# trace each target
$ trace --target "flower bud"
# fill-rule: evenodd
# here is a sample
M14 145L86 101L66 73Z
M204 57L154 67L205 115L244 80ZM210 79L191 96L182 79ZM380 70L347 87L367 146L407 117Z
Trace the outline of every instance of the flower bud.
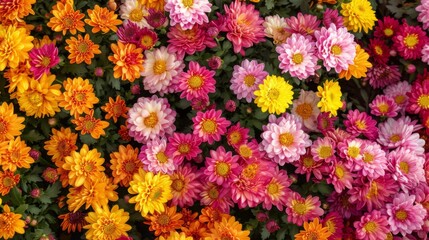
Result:
M136 84L132 86L131 89L131 93L135 95L136 95L140 94L141 88L140 90L140 85L138 84Z
M266 229L267 227L268 232L272 233L275 232L280 229L279 225L277 223L274 219L270 219L266 224Z
M396 51L392 49L393 50L390 50L389 54L390 52L390 56L394 57L395 55L396 57L397 53Z
M34 188L36 189L32 189L30 193L30 196L33 198L39 198L41 193L40 189L38 188Z
M416 70L416 66L413 64L408 64L407 67L406 72L410 74L414 73Z
M38 160L40 156L40 152L39 151L35 149L31 149L29 153L30 157L31 157L36 161Z
M216 56L212 56L211 58L207 59L208 65L212 70L216 70L220 68L222 64L222 59L220 57Z
M258 212L256 215L256 219L260 222L265 222L267 221L269 217L267 213L265 212Z
M99 67L96 67L94 71L95 76L100 77L102 77L104 75L104 71L103 68Z
M46 182L53 183L58 180L59 176L57 170L54 168L48 167L43 171L42 176L42 177Z
M230 112L234 112L236 109L236 105L235 101L231 100L228 100L225 105L225 109Z
M55 126L57 123L57 119L55 118L49 118L48 123L50 126Z
M39 223L38 222L36 219L32 219L30 223L30 226L34 227L35 226Z

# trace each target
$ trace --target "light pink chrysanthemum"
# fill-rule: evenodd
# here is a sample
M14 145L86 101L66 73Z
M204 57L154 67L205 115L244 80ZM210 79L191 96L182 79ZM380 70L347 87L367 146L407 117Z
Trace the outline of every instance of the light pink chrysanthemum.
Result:
M400 81L392 85L387 86L383 91L385 95L390 97L394 99L395 103L399 106L401 111L403 110L408 103L408 98L407 93L411 91L411 86L408 82L404 81Z
M429 1L427 0L422 0L419 6L417 6L415 10L420 13L419 14L417 20L422 23L423 23L423 29L427 30L429 27Z
M33 74L35 79L37 79L41 78L43 74L48 74L50 73L50 69L54 67L58 64L60 59L58 55L58 49L53 42L49 44L46 44L39 48L34 48L29 52L30 62L30 70Z
M334 187L336 192L340 193L341 192L346 188L351 189L352 187L352 183L354 175L346 165L341 161L337 161L333 163L333 165L329 168L331 168L329 176L326 180L328 184L333 184Z
M196 116L192 120L194 124L193 125L194 131L193 129L193 134L198 137L202 139L202 142L207 142L210 144L220 140L221 136L225 134L227 127L232 123L225 118L221 117L223 111L219 110L212 109L205 112L198 112Z
M323 27L319 30L315 31L314 35L316 39L316 46L318 50L318 57L323 60L324 66L329 71L333 67L338 74L343 70L347 70L350 65L354 63L354 59L356 55L356 44L354 41L354 35L348 32L346 28L337 28L333 23L327 28Z
M199 173L197 167L193 167L189 164L178 167L174 172L169 175L172 182L171 186L173 198L172 197L171 203L172 205L181 207L181 208L194 205L194 202L200 198L200 193L202 190L202 185L199 178Z
M166 153L167 142L166 138L158 139L160 138L156 138L149 141L144 145L142 146L139 154L139 158L143 164L143 166L146 171L150 171L156 174L160 172L167 174L171 174L176 168L173 158Z
M421 230L427 211L421 204L415 202L415 196L404 193L397 193L391 203L386 204L386 212L388 216L388 222L390 226L390 231L394 234L400 233L404 236L411 233L416 230Z
M286 31L292 33L296 33L304 35L313 35L314 32L318 29L320 24L320 20L317 19L317 16L309 14L302 14L300 11L297 15L297 17L293 16L290 17L285 19L286 22L288 26L286 27Z
M189 64L189 68L187 72L183 72L177 77L178 85L177 89L181 93L180 97L185 98L189 101L192 101L194 99L198 99L207 98L209 93L215 93L215 86L216 82L214 78L215 72L207 69L207 68L200 66L197 62L191 61Z
M230 208L233 207L234 203L232 201L231 196L231 192L230 188L223 187L211 182L207 181L202 181L203 188L201 192L200 193L200 201L201 205L205 206L209 206L220 211L224 213L228 213L230 212Z
M295 224L299 226L302 226L304 222L311 221L315 218L321 216L325 213L322 208L320 208L321 203L318 196L313 197L310 195L305 198L301 197L299 193L293 192L291 196L287 199L286 206L287 221L291 223Z
M229 128L226 134L227 143L234 148L248 141L249 136L248 135L250 130L248 128L242 127L240 126L240 122L237 123Z
M317 69L321 68L317 63L318 59L316 56L316 51L315 43L310 37L306 37L300 34L292 34L292 36L287 39L286 42L276 47L276 50L279 55L278 58L280 62L279 68L282 69L282 73L289 72L292 77L296 77L301 80L307 79L310 76L314 75Z
M225 151L224 147L221 146L216 149L216 151L212 150L210 152L210 157L206 157L205 163L206 167L204 173L207 177L208 181L216 183L218 185L222 185L229 186L231 182L237 175L239 170L239 166L238 162L239 156L233 154L229 151Z
M304 130L317 131L317 118L320 113L320 109L316 106L320 100L320 96L319 98L316 93L312 91L306 91L301 89L300 94L298 99L293 100L293 105L291 111L291 113L301 120L303 124Z
M339 143L338 143L337 147L338 151L337 152L341 158L347 159L346 163L345 163L348 169L353 170L354 163L361 160L363 156L361 149L362 149L364 145L364 141L358 138L351 138Z
M426 63L427 64L429 64L429 44L425 44L421 51L422 57L422 61Z
M328 8L324 11L323 16L323 25L328 28L331 24L331 23L335 25L337 28L344 27L344 21L342 16L339 16L338 11L337 9L332 9Z
M374 210L373 211L366 213L361 217L359 221L355 221L353 225L356 230L356 238L363 240L369 240L386 239L387 234L389 231L387 217L383 215L380 211Z
M255 10L255 6L252 4L247 4L244 2L236 1L232 2L229 7L225 5L224 7L225 11L225 29L227 33L227 38L232 42L235 53L239 53L244 56L245 55L244 48L248 48L252 46L257 43L265 41L265 36L264 29L263 25L264 21L260 16L259 11Z
M283 116L278 118L274 115L270 115L268 124L263 127L261 147L267 152L267 156L277 163L282 166L286 163L290 163L299 160L300 156L306 153L306 148L312 144L308 134L301 129L301 124L297 118L287 113Z
M260 85L268 74L264 69L264 63L258 63L258 61L245 59L240 65L235 65L232 75L230 89L237 95L237 99L245 99L248 103L252 102L255 97L254 92L258 89L259 83Z
M315 140L311 146L311 153L314 158L316 162L322 161L326 163L329 163L336 159L335 153L336 151L336 145L334 141L330 138L326 137L322 138L319 138Z
M199 148L201 141L199 138L195 138L192 134L178 133L174 133L168 140L167 153L172 156L176 165L180 165L183 161L185 159L189 161L195 157L203 151Z
M363 80L368 81L369 81L369 84L374 88L382 88L400 81L401 75L398 65L375 64L374 64L373 63L373 67L368 69L367 73L367 77Z
M420 138L418 133L412 133L419 128L411 121L409 117L401 118L396 120L392 118L388 118L387 120L379 125L379 136L377 140L380 144L391 149L399 147L410 148L412 145L415 153L421 154L425 151L416 151L420 148L415 146L424 146L424 140Z
M399 28L396 34L393 38L393 47L396 49L400 56L407 60L408 58L413 60L421 58L422 55L421 50L425 44L429 41L429 39L426 35L426 32L419 26L409 26L404 18L402 25Z
M201 25L204 23L208 23L209 21L208 17L206 13L210 13L212 4L207 0L195 0L191 1L173 0L169 0L164 7L165 11L169 12L170 22L171 26L178 24L185 30L190 29L195 25Z
M265 197L263 202L262 207L267 210L271 210L272 206L276 206L279 211L283 211L283 207L285 206L287 199L292 191L288 188L291 184L291 180L288 179L287 171L281 170L277 167L272 171L270 172L269 177L270 179L266 186Z
M344 124L346 128L347 132L351 134L356 137L362 134L366 137L371 140L375 140L378 136L377 122L373 119L365 112L360 112L360 111L356 109L357 110L349 110L348 114L347 115L346 120L344 120Z
M175 123L176 112L171 109L167 99L158 97L154 95L150 98L140 97L128 112L127 126L129 130L129 135L134 138L134 140L140 143L145 143L149 140L172 134L175 130L174 121Z
M369 104L369 106L371 110L371 114L376 115L374 116L389 117L394 117L398 115L399 108L395 102L394 99L388 96L382 95L377 95L373 101Z
M162 46L161 48L150 51L145 51L144 71L142 72L144 89L149 91L150 93L154 93L158 92L162 95L172 91L174 88L170 86L175 83L174 80L182 71L184 67L184 65L181 60L178 60L175 55L168 52L166 47Z
M366 141L361 150L362 157L359 161L355 161L354 168L353 166L353 171L358 171L362 176L366 176L369 179L375 179L384 175L387 168L387 164L386 151L382 150L380 145L375 142L371 141Z

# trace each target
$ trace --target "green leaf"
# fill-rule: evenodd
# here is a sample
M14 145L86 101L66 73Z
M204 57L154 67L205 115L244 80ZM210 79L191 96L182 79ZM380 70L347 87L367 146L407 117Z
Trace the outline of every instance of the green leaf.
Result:
M77 76L82 76L86 73L88 72L88 71L85 66L86 65L80 64L65 64L61 71L61 73L69 73L73 74Z
M275 5L275 0L266 0L265 3L266 8L269 10L273 9Z
M41 211L42 210L38 207L34 205L30 205L27 210L29 212L34 215L38 215Z
M19 207L14 210L15 213L22 214L26 211L29 206L28 204L21 204Z
M80 135L79 137L82 143L84 143L88 145L91 145L96 143L97 141L96 139L92 138L90 134L86 134L84 135Z
M261 233L261 239L262 239L264 240L269 238L270 236L270 232L265 228L267 227L263 227Z
M12 202L16 205L24 204L24 200L21 193L19 192L17 187L15 187L11 189L10 194L11 202Z
M29 182L40 182L43 180L37 175L27 175L26 177L25 175L25 180Z
M261 120L266 120L268 117L268 112L262 112L259 108L255 110L255 114L254 115L256 119Z
M43 194L51 198L53 198L57 197L60 192L61 186L60 182L58 181L53 184L47 187Z
M22 139L31 142L35 142L40 141L44 139L45 139L45 137L37 131L33 129L34 130L30 130L29 132L22 135Z
M109 75L111 74L107 75L107 81L112 87L113 88L116 90L120 90L121 88L121 83L120 81L122 80L114 78L113 75Z
M280 228L282 229L278 230L276 236L277 240L281 240L285 239L285 237L287 230L286 228Z

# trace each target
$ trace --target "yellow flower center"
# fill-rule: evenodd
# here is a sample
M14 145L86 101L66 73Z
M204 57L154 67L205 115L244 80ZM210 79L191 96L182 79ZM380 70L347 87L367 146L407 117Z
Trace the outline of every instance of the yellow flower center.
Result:
M269 184L267 189L269 194L271 195L275 195L275 194L279 193L279 185L276 183L271 183Z
M203 120L202 124L201 124L203 132L210 134L212 134L216 132L217 128L217 124L214 120L210 119L207 119Z
M242 173L245 178L249 179L253 179L256 175L258 169L258 165L254 163L253 163L251 164L250 164L243 169Z
M182 0L182 2L185 8L188 8L193 6L194 2L193 0Z
M84 128L85 128L87 132L91 132L95 127L96 125L94 121L90 120L86 120L84 123Z
M29 101L32 104L30 105L36 106L40 106L42 103L43 99L42 95L37 92L34 92L30 93L28 97Z
M13 178L12 180L10 177L5 177L3 180L2 184L7 188L13 186L14 184Z
M163 190L162 188L157 187L155 188L154 188L150 190L149 189L150 193L148 199L151 201L156 201L162 196Z
M389 109L389 105L385 103L380 103L378 106L380 112L383 114L387 113Z
M141 45L145 46L147 48L151 48L154 44L153 40L151 36L146 35L142 37L141 42L140 40Z
M48 67L51 61L51 59L49 57L43 56L40 61L40 65L44 67Z
M212 188L208 191L208 196L212 199L217 199L219 195L219 194L218 190L214 187Z
M403 173L408 174L409 172L409 164L407 162L403 161L399 163L399 168Z
M141 9L137 8L136 8L132 10L129 15L129 19L134 22L140 22L143 18L143 11Z
M349 147L347 152L348 156L352 157L350 158L354 158L358 157L359 153L360 153L360 149L359 148L355 146L350 146L352 147Z
M332 234L335 233L336 230L336 226L334 222L330 219L329 219L325 222L324 226L328 228L328 232Z
M172 183L171 187L176 191L179 192L184 188L184 181L180 179L175 179Z
M314 159L311 157L304 157L303 162L304 167L309 168L313 167L315 162L314 163Z
M319 151L319 157L322 159L326 159L332 156L333 153L332 148L331 146L322 146L321 148L320 146L318 153Z
M166 70L166 62L163 60L158 60L156 61L155 62L153 68L153 72L157 75L163 74Z
M389 28L385 28L384 31L385 36L389 37L393 35L394 32L393 29Z
M406 219L407 219L408 215L406 211L404 210L398 210L400 211L396 211L395 216L398 220L403 221Z
M167 214L163 213L164 214L160 214L158 217L157 221L159 225L164 226L168 225L170 222L170 218Z
M244 78L244 82L247 87L249 87L253 86L256 80L256 79L253 75L249 74L250 75L246 75Z
M125 171L128 173L133 173L135 169L135 167L136 167L134 163L129 161L129 162L126 163L124 167Z
M17 149L13 149L11 152L10 156L10 160L15 163L16 163L20 160L21 154L19 150Z
M215 166L216 174L220 176L224 177L228 175L230 171L230 165L228 163L222 162L217 162Z
M295 64L299 64L303 62L303 55L300 53L295 53L297 54L293 54L292 59L292 60Z
M377 46L374 47L375 52L376 54L381 56L382 54L383 56L383 51L381 47L377 45Z
M404 39L403 41L405 45L409 48L414 48L419 42L418 35L416 34L408 34Z
M267 95L270 100L273 101L277 100L280 94L279 90L274 88L273 88L269 90Z
M313 110L312 106L310 104L306 103L301 103L303 104L298 105L296 109L296 113L304 120L305 120L311 117Z
M307 206L304 204L306 203L298 202L294 204L293 207L294 212L299 213L297 214L303 215L308 212Z
M374 181L370 183L372 184L371 185L369 190L366 196L367 199L372 199L372 197L377 197L378 195L378 186L376 182Z
M188 79L188 84L190 88L194 90L197 89L201 88L202 84L203 86L204 80L200 75L194 75Z
M360 130L365 130L367 127L365 121L358 120L355 122L355 126Z
M158 121L157 113L153 112L148 115L150 116L145 117L144 120L144 125L149 128L153 128L157 125Z
M293 144L294 140L294 136L290 133L284 133L279 135L279 141L282 146L288 147Z
M340 46L336 44L337 45L333 45L331 49L331 53L335 55L340 55L342 53L342 49L341 46Z
M88 173L92 172L95 168L94 164L92 162L88 162L90 163L85 164L83 170Z
M395 134L391 136L390 139L391 142L395 143L401 140L401 136L397 134Z
M374 159L374 155L370 154L372 153L366 152L363 154L363 161L366 163L372 162Z
M179 144L178 149L178 150L181 154L185 154L189 153L190 149L190 148L189 144L185 143L183 144Z
M398 95L394 98L395 102L396 103L399 105L405 102L406 99L404 95Z
M86 53L88 51L89 47L87 43L86 42L82 42L77 45L77 49L79 52L80 53Z
M342 179L343 178L345 173L344 174L344 170L343 167L339 166L336 166L335 169L335 175L340 179Z
M429 95L424 94L422 95L418 98L418 105L422 108L426 109L429 108Z
M367 222L364 226L364 230L365 228L366 232L373 233L377 230L378 225L373 221L371 221Z
M229 135L229 139L232 145L234 145L241 141L241 135L239 131L235 131L230 134Z
M103 221L102 225L102 229L103 233L105 236L112 235L116 230L116 226L113 220L107 219Z
M75 94L75 100L78 100L76 101L81 102L85 100L86 98L86 97L85 93L81 92L79 92Z
M241 157L246 158L246 159L251 157L252 155L252 151L250 147L249 147L245 144L244 144L239 147L239 153Z
M168 158L166 154L164 153L166 152L161 151L156 154L156 159L157 159L159 163L166 163L168 160Z

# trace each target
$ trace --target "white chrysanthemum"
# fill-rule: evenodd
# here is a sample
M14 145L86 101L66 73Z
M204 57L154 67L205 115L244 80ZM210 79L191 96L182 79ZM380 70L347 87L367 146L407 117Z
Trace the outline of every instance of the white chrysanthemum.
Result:
M275 15L273 16L267 16L263 24L265 33L266 36L274 39L274 43L277 44L282 43L286 38L288 34L286 34L285 30L288 26L284 18L279 16L280 15Z
M147 22L146 18L149 14L148 10L146 9L144 5L140 4L138 0L125 0L125 1L120 7L120 11L119 13L122 19L126 21L130 21L136 23L139 27L153 29Z
M317 117L321 110L317 107L317 103L321 100L314 91L305 91L301 89L299 98L293 101L293 105L291 113L299 118L302 122L305 128L311 131L317 131Z

